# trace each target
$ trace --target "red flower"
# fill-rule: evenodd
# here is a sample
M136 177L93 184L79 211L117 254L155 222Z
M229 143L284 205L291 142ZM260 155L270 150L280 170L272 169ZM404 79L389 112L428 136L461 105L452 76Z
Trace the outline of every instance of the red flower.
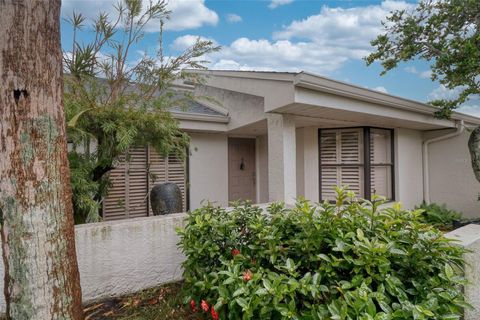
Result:
M243 279L244 281L248 281L251 280L253 275L251 271L250 270L246 270L248 271L243 272Z
M195 300L192 299L190 303L192 311L195 312L199 311L198 310L198 308L196 306Z
M219 315L215 310L213 306L211 308L211 315L213 320L219 320Z
M238 249L233 249L231 252L233 256L235 256L239 254L240 254L240 250Z
M208 303L204 300L202 300L201 303L201 308L206 312L208 312L209 308L209 307Z

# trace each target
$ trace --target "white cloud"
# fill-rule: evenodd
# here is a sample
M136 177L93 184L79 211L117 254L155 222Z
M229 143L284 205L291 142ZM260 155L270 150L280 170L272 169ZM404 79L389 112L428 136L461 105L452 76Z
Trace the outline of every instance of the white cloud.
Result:
M417 70L414 66L408 66L404 68L405 71L409 73L418 75L420 78L425 79L430 79L432 74L432 71L430 70L421 71Z
M175 39L171 46L171 48L178 51L182 51L190 47L195 44L195 42L199 39L205 41L212 41L216 46L217 44L214 39L203 37L204 36L192 35L188 34L188 35L181 36Z
M270 4L267 6L271 9L274 9L280 6L281 6L292 3L294 1L292 0L271 0Z
M165 28L167 30L173 30L177 31L181 30L198 28L204 25L216 25L219 19L217 13L205 6L204 0L169 0L167 8L172 11L170 18L166 23Z
M372 88L373 90L378 91L384 93L388 93L387 89L385 87L381 86L377 86L377 87Z
M460 86L453 89L448 89L445 85L441 84L436 88L428 95L428 100L448 99L446 100L457 98L460 92L466 87ZM469 114L480 117L480 95L471 95L468 101L458 108L457 111L464 113Z
M226 18L228 22L233 23L237 23L242 21L242 17L236 14L230 13L232 14L227 14Z
M462 112L463 113L472 115L478 117L480 117L480 104L475 104L477 105L466 105L461 107L457 109L458 112Z
M392 10L401 8L405 9L412 6L402 1L385 1L378 5L373 5L361 7L346 8L332 8L327 6L323 6L319 14L308 17L302 20L293 21L290 25L286 26L280 31L274 34L275 39L307 39L321 45L325 46L349 48L356 51L358 57L363 56L372 49L370 43L376 36L382 32L382 27L381 23Z
M385 1L380 4L346 9L342 8L331 8L327 6L322 7L319 14L308 17L302 20L294 21L273 34L273 40L265 39L240 38L229 44L224 45L221 51L207 57L212 61L211 68L233 69L248 68L256 70L266 70L295 71L306 70L327 75L340 68L348 61L361 59L371 52L370 40L374 39L382 30L381 21L385 19L391 10L411 7L404 1Z
M169 0L166 8L171 11L170 19L165 22L164 29L177 31L182 30L199 28L205 25L216 25L219 19L217 13L206 6L204 0ZM73 11L79 12L89 18L93 19L101 12L107 13L111 18L115 18L115 12L114 6L119 0L62 0L62 16L65 17L72 14ZM146 26L145 31L150 32L155 32L159 31L159 20L149 22ZM145 9L151 0L142 0Z
M243 69L262 70L296 71L307 70L322 73L329 73L341 67L341 65L347 61L348 52L345 52L343 48L324 48L312 42L293 42L286 40L271 41L266 39L255 40L247 38L240 38L228 45L223 47L221 51L210 55L206 58L211 62L210 68L217 69ZM176 43L182 40L175 40Z
M451 89L447 88L445 85L441 84L440 86L431 91L428 95L428 99L431 100L447 99L447 100L451 99L455 99L457 98L459 94L464 88L463 86L455 87L457 88Z

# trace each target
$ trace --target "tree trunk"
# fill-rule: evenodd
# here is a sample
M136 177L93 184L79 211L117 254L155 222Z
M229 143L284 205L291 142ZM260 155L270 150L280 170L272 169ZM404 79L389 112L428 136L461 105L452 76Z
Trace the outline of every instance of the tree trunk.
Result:
M469 151L471 158L471 164L476 178L480 183L480 126L473 130L469 138L468 145Z
M60 41L60 0L0 0L0 216L5 272L5 291L8 318L17 320L82 319L81 292L76 257L70 182L67 155L63 101L62 65Z

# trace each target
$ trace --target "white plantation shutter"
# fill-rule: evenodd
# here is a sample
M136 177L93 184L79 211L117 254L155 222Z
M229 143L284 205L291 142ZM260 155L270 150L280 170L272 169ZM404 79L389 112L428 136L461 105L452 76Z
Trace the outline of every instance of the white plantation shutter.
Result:
M344 129L340 130L321 130L320 154L321 160L321 191L323 200L333 200L335 196L334 186L347 186L359 196L363 196L363 133L361 129Z
M337 144L337 131L322 131L321 133L320 154L322 167L321 168L321 187L322 199L332 199L335 197L335 193L334 188L338 183L339 179L338 174L337 167L333 166L322 166L327 164L332 165L337 164Z
M392 139L390 130L376 129L371 129L370 134L370 142L371 182L371 194L375 194L383 196L388 199L392 199L392 160L391 139Z
M149 200L149 191L157 184L167 182L172 182L177 184L182 191L183 205L184 212L187 209L186 200L187 185L186 178L185 162L172 155L167 158L159 155L153 148L147 147L137 147L130 149L126 155L121 157L118 162L115 169L110 172L111 187L108 194L105 198L103 204L103 214L104 220L114 220L147 216L151 214L151 210Z
M104 220L114 220L121 219L125 218L126 213L125 208L129 206L125 203L128 186L126 184L127 168L125 158L125 156L121 156L117 164L115 164L115 169L111 170L109 174L111 186L108 194L103 201L103 212Z
M147 194L148 190L147 185L147 152L146 148L140 148L131 148L128 153L129 161L127 164L128 168L127 175L128 173L128 218L143 217L148 215L147 208Z

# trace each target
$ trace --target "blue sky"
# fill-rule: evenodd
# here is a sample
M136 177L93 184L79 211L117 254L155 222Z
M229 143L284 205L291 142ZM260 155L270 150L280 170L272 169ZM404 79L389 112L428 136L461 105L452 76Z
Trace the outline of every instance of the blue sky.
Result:
M222 46L222 50L207 57L212 69L296 71L306 71L395 95L423 102L437 98L447 98L455 95L455 90L450 90L430 80L428 63L419 61L406 63L384 76L379 75L381 69L379 65L366 66L362 58L372 50L368 42L381 32L381 23L391 10L413 7L417 1L401 1L389 0L383 1L349 0L331 1L315 0L170 0L168 6L172 12L171 19L165 24L164 45L167 54L173 56L193 43L197 37L210 39ZM112 12L112 5L118 0L63 0L62 16L66 17L74 10L81 12L91 18L100 11ZM158 35L156 25L152 25L143 41L135 49L139 52L143 51L153 53L158 44ZM66 22L62 22L62 44L67 51L71 46L71 29ZM464 112L480 115L480 106L478 101L473 101L463 108ZM92 35L85 31L81 36L83 41L87 41ZM133 53L131 60L138 59L140 53Z

